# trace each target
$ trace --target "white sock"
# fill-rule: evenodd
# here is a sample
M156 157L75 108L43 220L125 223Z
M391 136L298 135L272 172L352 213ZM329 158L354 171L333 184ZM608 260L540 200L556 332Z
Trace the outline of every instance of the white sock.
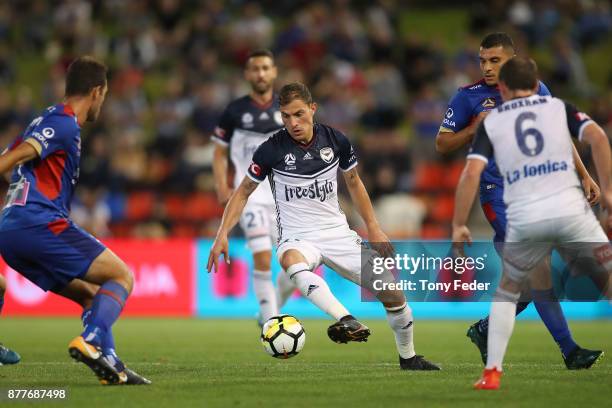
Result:
M306 298L314 304L320 309L334 318L334 319L339 320L343 317L350 314L347 310L335 297L331 292L326 282L320 277L311 271L306 263L298 263L289 267L286 272L297 288L302 294Z
M502 364L504 357L514 326L516 309L516 300L518 300L519 294L514 294L498 288L494 301L492 302L489 316L488 337L487 348L488 352L486 368L491 369L495 367L497 370L502 371Z
M412 358L415 354L413 339L413 316L411 308L405 302L404 305L398 307L386 308L387 321L394 332L396 344L400 357L405 359Z
M277 276L276 292L277 304L279 312L295 290L296 288L293 282L289 278L287 274L282 271Z
M253 286L256 297L259 303L260 315L263 322L278 314L278 311L275 290L272 281L272 275L270 271L253 270Z

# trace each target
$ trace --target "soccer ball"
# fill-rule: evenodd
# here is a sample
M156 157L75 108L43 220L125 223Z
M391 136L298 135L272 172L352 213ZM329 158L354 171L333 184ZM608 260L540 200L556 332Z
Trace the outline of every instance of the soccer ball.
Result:
M301 324L294 316L283 314L284 315L275 316L271 318L263 325L261 337L261 341L264 348L267 353L276 358L286 359L297 355L304 347L306 337L304 329Z

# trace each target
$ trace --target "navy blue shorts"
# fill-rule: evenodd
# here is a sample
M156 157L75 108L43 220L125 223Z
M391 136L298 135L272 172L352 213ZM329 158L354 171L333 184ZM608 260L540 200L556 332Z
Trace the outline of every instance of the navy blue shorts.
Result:
M37 225L18 230L0 231L0 253L8 265L45 291L59 291L75 278L81 278L85 275L93 261L107 248L90 234L85 231L69 220L61 219L45 225Z

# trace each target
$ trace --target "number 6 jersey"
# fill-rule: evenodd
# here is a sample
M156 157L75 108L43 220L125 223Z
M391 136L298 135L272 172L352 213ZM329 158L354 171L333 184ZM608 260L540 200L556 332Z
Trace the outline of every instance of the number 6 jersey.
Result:
M504 201L507 207L508 223L523 224L545 219L584 214L589 208L575 169L571 137L580 139L585 126L593 122L587 115L577 111L575 107L557 98L546 96L533 95L528 97L513 99L504 103L493 110L479 126L467 159L478 159L488 163L489 159L494 158L504 182Z

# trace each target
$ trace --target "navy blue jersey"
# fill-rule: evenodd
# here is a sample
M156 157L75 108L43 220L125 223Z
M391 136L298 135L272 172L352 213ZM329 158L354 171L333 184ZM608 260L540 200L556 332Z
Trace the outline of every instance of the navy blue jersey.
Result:
M484 111L489 111L496 107L502 103L502 99L497 86L488 86L483 78L474 84L460 88L450 102L446 113L440 128L441 131L446 131L459 132L471 124L478 114ZM503 188L503 180L498 170L494 160L490 160L486 168L481 177L480 191L481 197L481 202L485 203L496 197L502 197L502 191L497 191ZM543 96L550 95L548 88L541 82L539 82L538 94Z
M40 157L17 166L12 173L11 182L0 221L0 230L20 229L29 226L47 224L55 220L68 218L73 194L79 175L79 165L81 150L80 128L75 115L70 106L59 104L46 109L42 115L33 120L23 133L9 146L9 150L16 148L20 143L29 143L35 148Z
M257 148L275 132L283 128L283 124L276 94L267 105L259 105L248 95L237 99L230 103L223 113L212 139L216 143L229 148L229 155L235 170L233 184L236 188L246 175L248 166L251 162L253 154ZM269 186L263 185L251 195L249 202L254 202L262 204L273 204Z
M346 218L340 209L337 197L337 173L339 168L343 171L348 171L357 165L357 157L349 140L343 133L331 127L315 123L313 139L306 145L296 142L285 129L276 133L258 148L248 169L248 176L258 184L268 178L271 186L276 205L280 239L347 225Z

